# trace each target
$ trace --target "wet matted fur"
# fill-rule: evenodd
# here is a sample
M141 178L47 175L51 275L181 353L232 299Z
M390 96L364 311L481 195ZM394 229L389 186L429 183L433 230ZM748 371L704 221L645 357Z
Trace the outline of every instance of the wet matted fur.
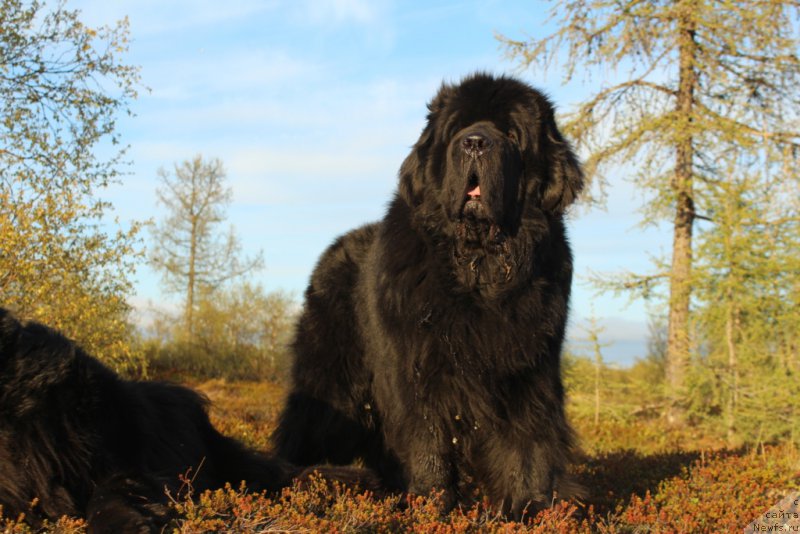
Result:
M321 258L311 278L293 345L294 359L291 389L274 438L278 454L303 466L327 461L344 465L360 457L390 486L422 494L440 488L447 506L467 500L476 485L501 509L514 515L549 504L563 480L574 442L564 412L560 363L572 274L572 258L565 231L564 213L583 186L583 175L573 152L556 127L553 109L545 95L513 78L476 74L455 85L444 85L429 105L428 124L400 169L399 189L382 221L356 229L336 240Z
M274 491L287 485L300 470L279 459L262 455L219 433L208 420L206 398L187 388L169 383L124 380L55 330L34 322L23 323L0 307L0 501L5 517L16 517L23 512L32 524L66 515L88 517L90 532L158 532L169 519L166 490L177 496L182 485L179 475L186 475L196 492L246 480L249 489ZM369 484L369 474L353 469L322 469L323 475L344 481Z

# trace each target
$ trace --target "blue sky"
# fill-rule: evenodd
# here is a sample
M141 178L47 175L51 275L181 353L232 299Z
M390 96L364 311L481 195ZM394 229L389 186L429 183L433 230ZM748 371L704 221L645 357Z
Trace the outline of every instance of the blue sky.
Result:
M75 0L67 4L82 11L82 20L93 27L129 17L132 41L126 61L139 66L146 87L132 107L137 116L119 121L119 131L130 146L131 173L107 193L121 221L163 217L155 202L158 170L198 154L223 160L235 196L228 214L247 252L263 251L267 269L255 276L268 290L287 289L299 299L319 254L341 232L380 218L395 187L397 169L423 127L426 104L443 80L454 81L475 70L515 74L548 93L563 112L603 83L596 77L561 86L561 74L521 71L507 58L495 37L497 33L518 39L547 34L548 2L515 1L435 2L365 0L265 1ZM570 224L576 267L570 338L579 340L586 317L594 313L605 327L606 357L623 364L642 354L647 331L645 304L607 295L598 296L585 280L590 269L596 272L645 271L651 267L650 257L669 250L667 228L637 228L639 196L628 182L611 175L606 210L574 209ZM152 305L170 305L159 288L158 277L144 265L139 271L134 303L141 311Z

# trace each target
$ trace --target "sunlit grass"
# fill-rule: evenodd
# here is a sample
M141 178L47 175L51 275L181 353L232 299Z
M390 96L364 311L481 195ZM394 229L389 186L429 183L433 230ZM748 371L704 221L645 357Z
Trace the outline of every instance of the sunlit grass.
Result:
M659 419L625 422L609 421L596 428L590 418L573 418L585 455L574 468L576 477L589 490L585 500L561 503L523 522L507 522L483 503L442 516L436 498L390 496L381 498L319 480L286 490L272 497L229 486L190 497L186 495L173 497L172 505L178 518L168 527L167 532L194 533L218 531L241 532L426 532L431 533L504 532L725 532L739 530L790 492L800 488L800 455L790 446L768 446L750 450L724 450L720 441L691 430L667 431ZM265 449L274 426L284 392L282 386L264 382L228 382L216 380L193 384L213 401L211 416L218 428L252 446ZM85 523L65 517L57 523L46 525L42 532L85 533ZM6 519L0 526L3 533L32 532L22 518Z

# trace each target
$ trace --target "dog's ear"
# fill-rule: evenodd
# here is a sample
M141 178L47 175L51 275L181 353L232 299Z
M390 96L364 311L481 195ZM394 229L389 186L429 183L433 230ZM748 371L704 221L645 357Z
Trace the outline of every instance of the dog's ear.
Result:
M570 145L562 136L557 128L553 114L548 114L543 125L546 144L544 148L549 168L549 178L545 186L542 196L542 207L546 210L559 214L563 213L569 205L573 203L584 186L584 175L579 162Z
M429 123L412 149L410 153L402 163L399 174L399 192L401 197L411 206L418 206L422 201L422 191L426 172L425 163L432 139L432 125Z
M427 104L428 112L426 125L410 153L401 166L399 175L399 194L411 206L419 205L422 201L421 195L426 173L425 162L429 160L429 153L432 148L435 136L434 132L440 117L453 90L451 86L443 84L434 98Z

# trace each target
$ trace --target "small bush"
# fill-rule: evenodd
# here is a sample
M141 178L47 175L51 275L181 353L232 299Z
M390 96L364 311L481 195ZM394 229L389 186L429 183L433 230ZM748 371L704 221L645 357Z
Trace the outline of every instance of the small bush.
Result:
M200 300L194 314L192 333L187 334L185 320L164 313L153 323L152 331L143 344L150 371L155 376L177 376L196 378L224 378L232 380L281 380L289 367L287 344L291 335L295 306L291 298L283 293L265 293L262 287L245 283L231 288L218 290Z

